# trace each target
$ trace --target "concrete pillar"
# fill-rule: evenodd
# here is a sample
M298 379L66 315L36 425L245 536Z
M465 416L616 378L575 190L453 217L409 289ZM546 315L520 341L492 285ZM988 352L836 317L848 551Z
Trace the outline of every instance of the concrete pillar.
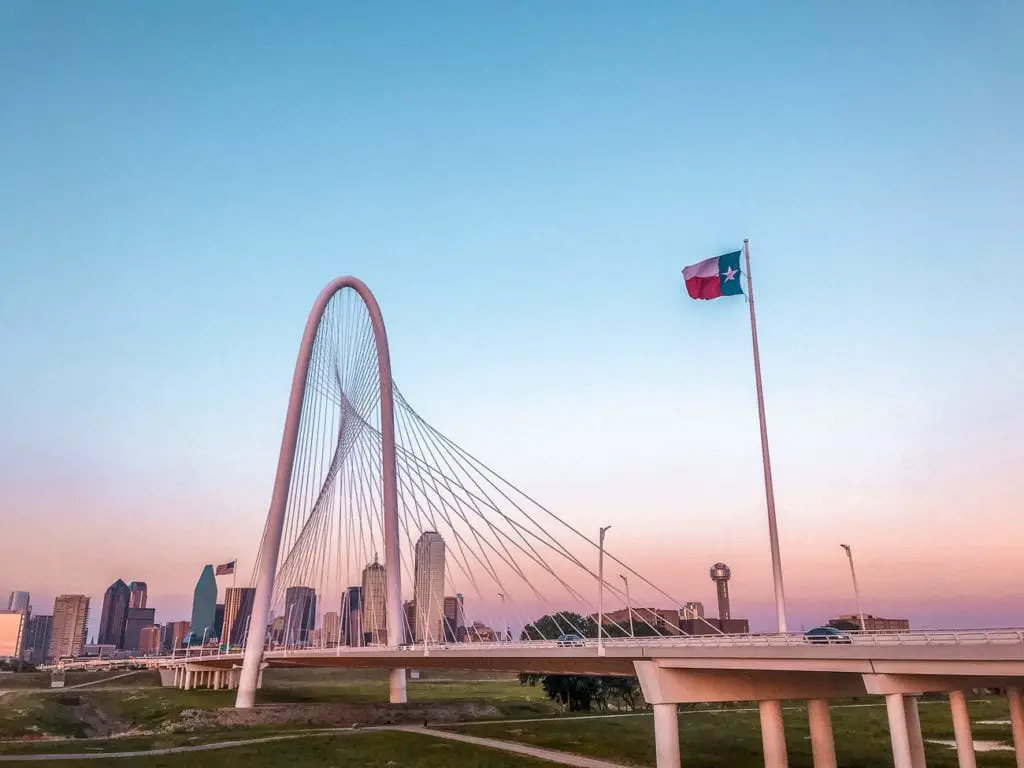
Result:
M1010 717L1015 749L1017 768L1024 768L1024 698L1021 687L1011 687L1006 690L1009 705Z
M184 690L188 691L192 689L193 675L194 673L186 667L185 671L184 680Z
M912 763L913 768L926 768L924 744L920 721L917 696L906 695L904 699L904 703Z
M788 757L786 745L782 712L782 702L778 700L767 700L759 702L760 717L765 768L788 768Z
M221 690L223 687L223 674L222 670L217 670L214 674L214 688L217 690Z
M257 690L262 689L263 673L264 669L260 669L258 674L256 686ZM403 672L404 675L404 669ZM403 701L404 703L404 698Z
M913 763L903 694L899 693L886 694L886 703L894 762L894 768L913 768Z
M392 669L389 673L389 699L390 703L407 703L407 690L406 673L405 669Z
M655 731L656 763L657 768L681 768L678 716L678 708L677 704L662 703L653 705Z
M837 768L832 722L830 713L829 702L824 699L814 699L807 702L808 715L814 768Z
M959 768L976 768L976 761L970 721L964 691L950 691L949 696L956 742Z

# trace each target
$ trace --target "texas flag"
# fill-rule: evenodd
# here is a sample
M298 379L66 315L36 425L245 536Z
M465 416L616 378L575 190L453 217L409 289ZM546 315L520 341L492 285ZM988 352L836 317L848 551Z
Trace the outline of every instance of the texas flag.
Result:
M687 267L682 272L689 296L694 299L709 300L724 296L743 294L740 278L740 258L743 251L735 251L717 257L713 257Z

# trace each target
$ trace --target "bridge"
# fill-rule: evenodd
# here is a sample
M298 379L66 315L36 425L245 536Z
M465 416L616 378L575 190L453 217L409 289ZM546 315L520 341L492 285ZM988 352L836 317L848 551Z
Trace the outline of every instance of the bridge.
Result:
M353 277L341 277L319 294L305 325L293 378L273 491L254 572L251 617L225 625L226 647L245 646L242 653L216 653L157 661L167 685L237 689L236 707L252 707L266 667L377 667L389 670L390 701L406 702L406 669L438 667L569 674L636 675L654 716L658 768L680 767L677 704L690 702L759 701L765 766L788 766L782 715L782 699L807 699L815 767L836 767L828 700L844 696L885 696L896 768L922 768L925 759L916 698L926 692L949 692L961 766L975 765L964 690L998 687L1009 697L1018 765L1024 768L1024 631L934 633L850 633L835 642L813 642L799 634L731 635L721 625L693 615L689 635L632 599L677 608L685 601L604 546L606 527L585 535L426 422L394 386L383 314L368 286ZM605 605L626 607L609 615Z

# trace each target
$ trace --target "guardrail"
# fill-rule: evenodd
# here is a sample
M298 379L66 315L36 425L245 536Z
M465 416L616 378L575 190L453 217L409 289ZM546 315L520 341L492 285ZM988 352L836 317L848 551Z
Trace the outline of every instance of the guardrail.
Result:
M608 648L653 647L738 648L832 646L933 646L1024 645L1024 628L975 630L914 630L903 632L867 631L843 631L839 635L810 637L802 633L774 634L726 634L604 638L603 645ZM269 658L277 658L398 652L414 657L448 649L457 650L483 650L587 648L596 650L598 643L595 638L573 640L544 640L477 642L467 643L409 644L398 646L376 646L280 647L267 650L264 654ZM187 654L159 657L130 657L126 659L108 659L86 660L39 667L44 670L61 669L68 670L85 669L93 667L142 665L156 667L189 662L223 659L241 659L240 651L225 653L218 649L204 649Z

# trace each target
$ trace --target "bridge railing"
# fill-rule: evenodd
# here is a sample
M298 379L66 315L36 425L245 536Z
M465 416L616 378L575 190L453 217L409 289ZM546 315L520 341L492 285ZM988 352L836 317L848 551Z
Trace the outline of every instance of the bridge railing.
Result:
M915 630L899 632L875 631L844 631L837 635L809 637L801 633L775 634L726 634L604 638L605 648L667 647L723 648L835 646L931 646L1024 645L1024 629L1018 628L969 630ZM597 650L597 639L505 641L440 644L409 644L396 647L382 646L279 647L266 651L271 658L399 652L415 656L449 649L495 651L517 648L532 649L584 648ZM204 648L205 652L159 657L131 657L123 659L84 659L52 665L40 665L41 670L63 669L68 670L139 665L154 666L230 658L241 659L241 651L227 652Z

